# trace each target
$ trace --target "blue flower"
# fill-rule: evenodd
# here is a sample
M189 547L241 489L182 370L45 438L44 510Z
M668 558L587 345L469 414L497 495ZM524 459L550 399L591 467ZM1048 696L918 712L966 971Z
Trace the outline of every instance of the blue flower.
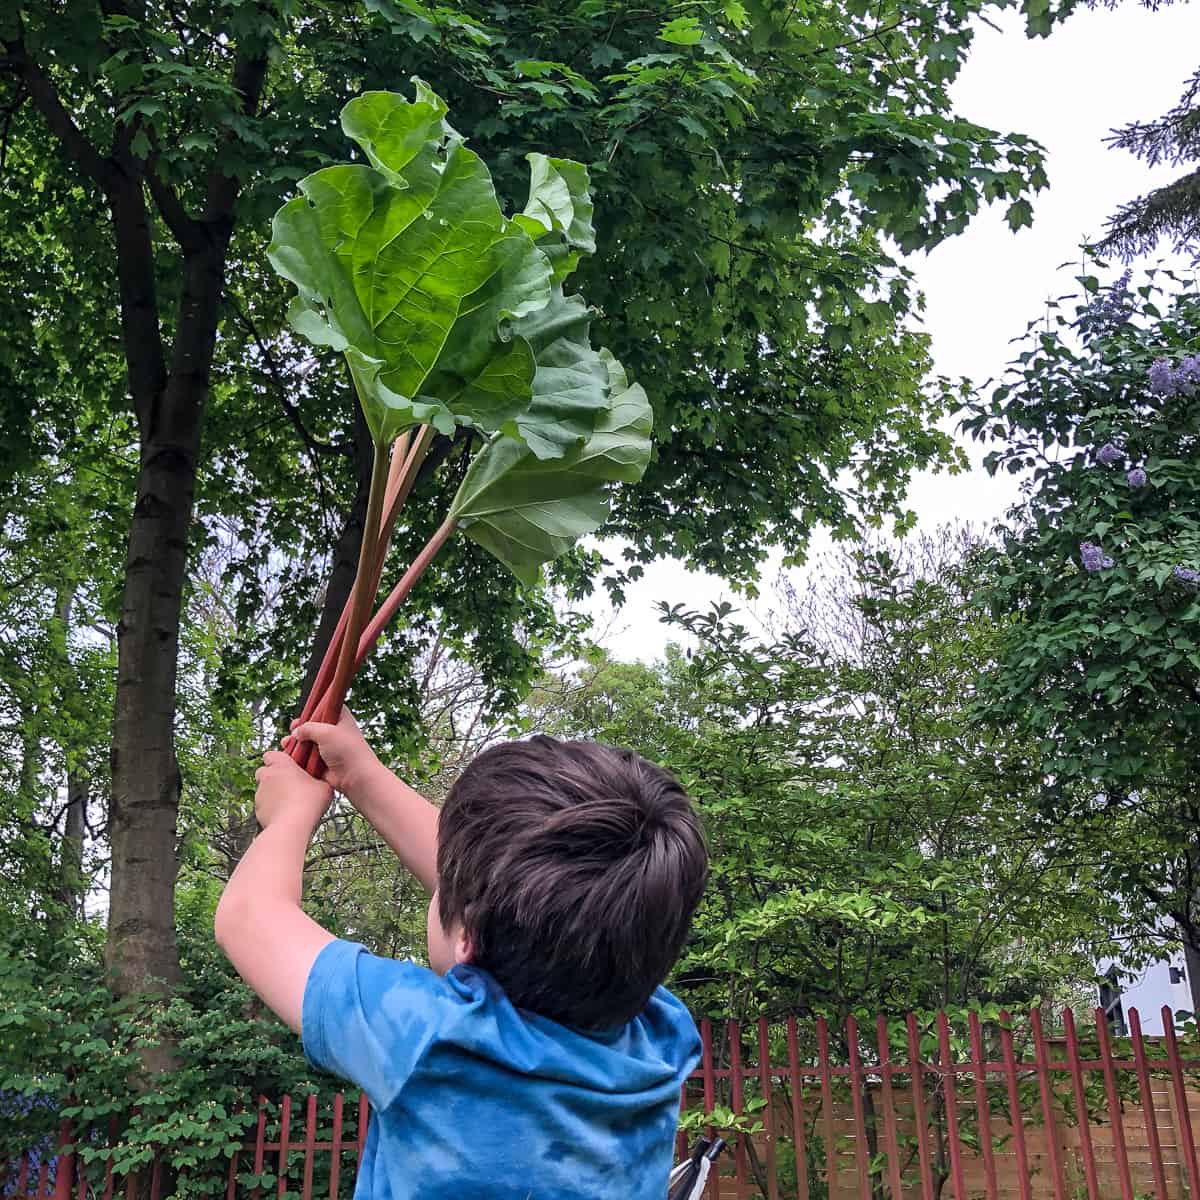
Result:
M1124 457L1123 452L1115 443L1110 442L1103 445L1096 455L1099 462L1105 465L1112 465L1118 462Z
M1193 585L1200 584L1200 570L1185 567L1181 565L1176 565L1172 573L1174 578L1181 582Z
M1135 488L1141 488L1147 485L1147 473L1142 467L1136 467L1129 470L1126 476L1129 486Z
M1084 568L1089 572L1095 572L1114 567L1114 559L1104 554L1100 546L1091 542L1082 542L1079 547L1080 555Z
M1159 396L1170 397L1176 393L1178 386L1175 373L1169 361L1164 358L1158 358L1148 372L1149 385L1151 392Z

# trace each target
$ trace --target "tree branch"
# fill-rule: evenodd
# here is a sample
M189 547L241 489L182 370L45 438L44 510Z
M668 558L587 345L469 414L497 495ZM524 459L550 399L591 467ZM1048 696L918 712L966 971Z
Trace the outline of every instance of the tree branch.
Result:
M281 406L296 430L313 460L315 469L320 473L318 455L336 454L346 457L353 457L353 445L327 442L315 437L304 424L298 407L288 398L286 384L272 350L262 337L249 314L243 309L231 293L226 297L237 318L252 338L267 368L267 373L275 388Z
M113 176L113 164L86 137L64 105L53 82L41 66L30 57L24 44L23 33L18 16L17 21L18 34L14 40L3 40L4 57L0 61L0 67L14 74L23 81L26 90L51 131L59 140L67 154L83 173L107 193L111 187Z
M23 80L21 80L14 100L4 113L3 129L0 133L0 174L5 169L12 124L17 114L29 97Z
M176 193L157 173L157 157L148 161L145 175L149 189L159 213L184 252L188 253L200 249L204 241L203 226L189 214Z
M232 87L242 98L242 114L248 117L255 116L265 83L268 63L266 42L260 44L253 50L246 50L239 46L231 78ZM214 165L208 176L203 223L219 226L231 222L233 209L240 187L240 181ZM226 142L233 140L237 135L231 128L226 134Z

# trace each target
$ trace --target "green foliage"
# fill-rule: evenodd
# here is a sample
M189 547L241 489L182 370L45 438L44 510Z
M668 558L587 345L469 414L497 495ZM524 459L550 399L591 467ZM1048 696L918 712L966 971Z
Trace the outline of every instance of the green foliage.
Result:
M185 256L228 236L230 248L200 447L184 642L208 648L179 666L188 726L223 733L182 746L184 859L216 840L231 850L251 734L276 726L294 702L322 599L318 585L366 453L343 372L288 332L285 289L265 264L268 221L305 177L325 169L380 174L371 164L348 168L337 113L352 99L419 74L434 80L491 172L500 206L550 260L558 290L578 260L579 287L597 309L597 331L653 396L657 447L643 496L617 488L606 530L629 538L631 564L669 552L746 581L770 544L798 554L819 521L848 532L852 502L876 519L903 518L902 492L912 470L955 457L934 423L954 393L943 380L927 384L928 345L906 324L917 303L908 275L891 261L881 238L928 245L960 229L981 203L1013 204L1045 183L1038 147L960 120L946 89L970 49L972 18L995 8L982 0L834 6L796 20L790 4L620 5L366 3L118 5L23 0L4 9L0 31L0 102L6 117L0 274L0 497L6 518L2 625L26 634L53 621L53 589L38 592L38 612L23 600L22 583L52 546L81 584L67 637L76 666L94 630L116 631L140 435L128 398L130 357L148 345L122 339L121 288L129 267L127 232L115 229L106 188L132 182L145 203L155 324L168 354L179 333ZM389 637L355 686L358 713L376 712L379 739L409 754L418 742L416 665L440 635L481 669L489 707L515 703L535 675L541 650L564 633L553 610L465 537L448 547L410 603L406 634ZM79 675L80 740L55 721L39 730L40 805L64 782L66 761L87 761L92 790L88 847L103 858L112 671L103 646ZM422 546L461 480L462 460L438 443L445 477L425 476L395 538L398 561ZM53 806L36 810L46 829L30 839L31 800L5 799L6 861L51 864L61 857ZM58 713L69 677L60 658L5 662L6 727L34 679L46 714ZM576 550L556 563L551 579L576 598L606 569L598 556ZM534 404L544 383L559 410L585 380L535 373ZM549 147L588 166L596 189L597 213L588 215L578 169L544 155ZM555 291L568 344L585 340L580 307ZM265 61L263 104L246 109L245 64ZM241 188L230 217L210 221L212 201ZM63 519L80 536L68 554L52 532ZM76 497L85 521L65 516L64 497ZM1030 20L1061 13L1030 3ZM7 736L7 762L24 759Z
M1121 281L1104 291L1091 276L1082 278L1083 297L1049 305L1046 319L1030 326L1023 349L1002 385L972 404L965 425L975 436L1000 442L985 459L989 470L1024 473L1024 500L1013 510L1002 550L979 556L979 599L1008 621L996 668L980 680L980 707L991 722L1027 730L1046 778L1041 805L1089 840L1108 887L1124 897L1124 921L1159 953L1166 916L1175 921L1185 942L1200 946L1197 903L1200 857L1194 780L1200 761L1200 598L1188 572L1200 566L1200 470L1195 453L1199 417L1192 385L1153 384L1150 370L1171 374L1200 349L1200 304L1193 283L1154 271L1132 291Z
M68 972L51 974L11 955L4 958L0 981L0 1091L38 1096L43 1102L24 1118L7 1118L0 1136L0 1155L20 1153L42 1135L56 1135L60 1119L70 1120L84 1170L95 1181L103 1178L112 1124L112 1165L118 1178L146 1166L157 1155L175 1178L176 1195L209 1195L223 1193L229 1155L253 1127L258 1094L276 1099L289 1092L303 1096L323 1083L305 1065L293 1034L263 1011L251 995L214 960L194 962L190 986L168 1003L149 999L115 1004L105 989L96 963L76 959ZM166 1037L177 1045L177 1067L152 1080L137 1083L141 1050Z
M962 620L968 592L955 545L899 560L884 549L863 551L836 568L827 587L796 598L783 631L765 644L736 623L727 605L705 615L670 608L663 617L698 640L687 656L674 649L657 667L601 662L585 674L560 720L564 730L629 746L671 768L697 800L706 823L713 856L711 883L674 984L697 1010L725 1014L823 1012L833 1017L998 1002L1019 1006L1060 981L1090 974L1089 951L1107 938L1094 875L1038 823L1039 777L1027 768L1028 745L969 721L974 679L990 665L1003 628L984 617Z
M610 353L591 348L591 314L580 297L563 295L561 280L583 252L595 248L588 176L581 164L532 155L530 198L519 222L503 217L486 167L445 121L446 106L418 80L415 102L384 92L368 93L345 106L342 127L362 145L372 165L328 168L300 182L303 193L276 214L270 257L277 270L301 289L289 312L297 333L344 352L376 446L423 421L451 436L460 423L494 435L475 456L450 508L450 516L526 583L537 583L541 565L568 551L581 536L602 526L608 514L607 483L639 481L649 460L652 413L644 392L629 381ZM555 253L556 270L535 241Z
M300 181L301 193L276 213L269 255L275 268L301 290L289 313L292 326L311 341L344 352L374 440L379 444L424 421L451 435L459 422L516 435L515 417L530 405L535 364L532 346L508 324L550 303L551 263L522 228L502 215L486 165L445 122L446 105L418 80L414 102L388 92L370 92L348 103L342 114L343 129L360 144L371 165L330 166Z
M851 509L838 481L848 466L862 467L855 495L873 515L902 515L902 486L913 470L956 457L934 425L953 389L923 380L929 364L925 339L905 330L916 302L908 275L882 250L881 235L915 248L957 233L984 202L1014 203L1045 183L1037 145L975 126L952 113L946 88L969 52L974 14L994 7L982 1L836 6L796 21L789 4L705 4L683 16L673 7L469 3L461 5L305 3L303 10L232 0L173 13L154 4L135 15L105 15L87 3L68 21L53 5L28 0L10 14L26 52L45 69L100 155L131 149L159 211L153 218L164 335L172 336L181 260L172 234L182 215L203 214L210 181L225 177L241 183L222 335L200 497L202 518L271 508L279 532L293 527L302 560L314 554L322 513L336 512L347 478L332 445L345 445L349 413L340 374L313 364L286 339L281 291L260 267L267 219L301 179L343 157L333 116L354 95L419 74L436 81L463 131L491 166L501 204L517 223L554 209L526 199L526 156L553 147L590 166L598 189L597 259L581 267L581 289L602 312L602 337L652 395L661 450L648 485L662 503L619 494L610 528L631 538L637 560L667 551L744 578L773 541L798 554L815 523L844 524ZM63 352L111 344L117 273L101 197L62 163L39 115L27 104L18 107L9 140L10 161L22 163L6 198L13 234L31 242L20 275L25 291L57 299L63 284L57 261L89 297L70 318L81 326ZM237 53L269 46L267 101L258 115L243 112L232 70ZM25 304L12 325L14 355L46 332L47 314ZM534 157L535 190L576 186L549 158ZM587 228L568 229L573 247L556 265L589 248ZM1049 22L1060 8L1028 4L1031 23ZM36 394L39 421L58 413L45 391ZM293 610L278 639L306 625ZM14 430L32 410L12 403Z

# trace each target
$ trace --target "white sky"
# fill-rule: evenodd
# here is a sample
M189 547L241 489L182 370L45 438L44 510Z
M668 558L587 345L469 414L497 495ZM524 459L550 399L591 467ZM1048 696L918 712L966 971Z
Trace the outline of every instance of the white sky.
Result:
M982 27L964 71L953 89L956 112L999 131L1029 133L1048 149L1050 187L1034 201L1034 226L1011 234L999 208L984 210L965 233L910 261L927 302L923 325L931 335L936 372L981 382L1000 375L1012 352L1009 341L1020 335L1047 297L1073 292L1080 242L1101 232L1106 218L1120 203L1180 173L1174 168L1149 169L1131 156L1103 145L1109 130L1134 120L1155 118L1175 104L1196 64L1200 17L1186 2L1153 14L1128 0L1119 10L1080 11L1048 39L1028 40L1018 14L1006 13L999 32ZM651 659L661 653L667 635L654 610L659 599L700 609L723 596L740 605L718 578L686 571L673 561L650 564L602 641L619 657ZM923 475L915 481L908 500L924 529L957 519L983 524L1000 515L1016 494L1012 479L992 480L977 466L982 454L968 446L976 470L955 477ZM601 626L612 617L599 599L594 607ZM774 569L764 571L764 604Z

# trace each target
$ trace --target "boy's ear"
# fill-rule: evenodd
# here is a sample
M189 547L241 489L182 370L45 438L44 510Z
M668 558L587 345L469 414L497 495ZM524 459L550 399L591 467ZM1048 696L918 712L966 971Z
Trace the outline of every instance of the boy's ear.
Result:
M470 964L473 960L475 948L472 935L459 923L454 936L454 954L456 963Z

